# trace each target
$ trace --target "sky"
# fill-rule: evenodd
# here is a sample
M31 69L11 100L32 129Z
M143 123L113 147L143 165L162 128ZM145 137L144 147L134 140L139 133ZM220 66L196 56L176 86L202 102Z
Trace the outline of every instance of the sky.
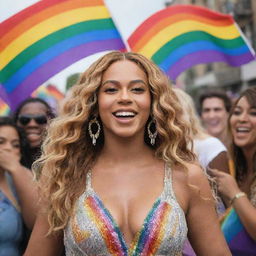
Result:
M164 8L165 0L130 0L126 1L120 0L105 0L105 3L110 12L113 19L120 33L125 41L134 30L147 18L154 13ZM65 91L66 79L71 74L83 72L89 65L106 52L95 54L79 61L70 66L48 80L45 84L51 84L55 85L63 92ZM23 9L39 1L37 0L0 0L0 22L4 20Z

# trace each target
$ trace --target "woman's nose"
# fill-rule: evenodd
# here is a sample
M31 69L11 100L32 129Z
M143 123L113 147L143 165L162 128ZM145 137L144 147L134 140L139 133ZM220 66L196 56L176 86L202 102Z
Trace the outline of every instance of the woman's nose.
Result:
M130 94L128 90L126 89L124 89L120 91L119 96L118 102L121 103L128 103L132 102L132 99Z
M245 112L243 112L239 117L239 121L244 122L246 122L248 119L248 114Z

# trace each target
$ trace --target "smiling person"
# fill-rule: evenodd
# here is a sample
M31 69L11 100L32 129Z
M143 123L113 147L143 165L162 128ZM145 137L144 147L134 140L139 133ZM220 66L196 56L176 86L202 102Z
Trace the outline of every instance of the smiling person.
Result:
M45 131L48 121L54 117L53 111L49 104L45 101L39 98L28 98L21 103L17 108L14 114L14 120L18 126L23 128L25 131L30 145L31 151L31 156L33 161L37 159L40 155L42 149L40 149Z
M229 138L227 130L227 121L232 104L231 100L225 92L216 90L214 91L206 91L200 95L199 99L199 103L201 119L206 130L210 135L217 138L222 141L222 142L227 148L229 145Z
M245 90L242 93L235 103L229 118L229 124L232 137L232 147L233 159L236 173L235 180L232 176L216 170L212 170L213 175L215 176L218 184L218 190L226 200L226 202L232 207L223 223L222 228L232 253L232 255L255 255L256 249L256 87Z
M188 234L197 255L231 255L219 226L213 197L205 174L194 160L196 155L186 146L190 141L189 130L182 118L182 109L166 77L156 65L141 55L129 52L125 53L114 51L102 57L89 67L81 77L79 83L72 90L72 94L65 102L59 117L51 123L43 147L43 154L35 165L40 190L42 211L38 216L25 256L52 256L60 255L65 247L66 256L77 255L182 255L183 244Z

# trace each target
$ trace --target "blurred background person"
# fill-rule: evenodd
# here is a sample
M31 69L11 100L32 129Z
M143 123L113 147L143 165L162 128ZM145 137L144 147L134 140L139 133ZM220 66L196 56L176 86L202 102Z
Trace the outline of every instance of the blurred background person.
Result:
M214 170L211 171L216 178L218 189L222 196L231 207L222 225L222 229L233 256L256 255L256 87L247 89L243 92L233 106L229 119L229 126L232 137L231 151L235 169L235 179L230 175Z
M223 143L219 139L212 136L207 133L201 124L199 116L197 115L195 105L190 95L183 90L177 88L173 88L173 89L179 100L184 110L185 120L187 120L190 125L191 131L191 135L193 139L193 144L194 150L202 167L207 171L207 167L214 168L218 169L227 173L229 173L227 149Z
M200 95L199 100L199 104L201 119L206 130L210 135L217 138L222 141L222 142L227 148L229 145L229 138L227 130L227 121L228 117L232 104L231 100L224 91L220 91L214 90L216 91L206 91Z
M0 256L18 256L22 255L22 243L25 236L23 223L25 223L26 227L31 230L34 223L36 212L36 195L32 180L33 179L32 174L26 167L30 166L31 162L28 150L28 144L25 135L19 127L8 117L0 117Z
M34 161L40 156L41 152L41 146L45 132L46 127L49 120L55 117L53 110L47 102L42 99L38 98L28 98L20 104L14 113L14 120L17 125L25 130L29 144L30 144L32 161Z
M183 90L176 88L172 88L178 98L183 108L184 114L184 118L188 123L190 127L190 133L193 140L193 148L198 158L198 161L205 171L207 171L209 167L218 169L224 172L229 173L229 168L227 150L223 143L219 139L209 135L202 126L200 120L199 116L197 114L194 102L190 95ZM183 252L183 256L192 256L196 255L193 250L190 244L186 241ZM223 214L225 210L225 206L219 197L217 204L217 208L218 214Z

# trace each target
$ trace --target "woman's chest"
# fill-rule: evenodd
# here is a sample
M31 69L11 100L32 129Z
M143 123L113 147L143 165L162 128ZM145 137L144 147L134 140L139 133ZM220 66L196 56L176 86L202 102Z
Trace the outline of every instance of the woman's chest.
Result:
M142 217L142 224L136 221L133 229L131 224L124 222L132 222L133 218L128 218L119 224L117 220L97 195L93 193L92 195L80 198L73 215L65 232L65 246L71 250L71 247L87 252L92 256L98 249L98 255L113 255L109 252L123 252L119 255L138 255L144 251L145 255L156 255L160 252L164 255L173 255L168 252L180 251L187 233L187 229L185 217L183 211L177 204L173 203L167 202L159 197L153 203L150 209L145 210L146 215ZM162 248L169 248L164 252ZM155 254L148 253L152 250ZM137 211L140 211L138 207ZM125 215L123 212L121 215Z
M22 233L23 226L22 221L21 215L17 210L11 203L4 195L0 190L0 241L10 241L14 242L20 240Z

